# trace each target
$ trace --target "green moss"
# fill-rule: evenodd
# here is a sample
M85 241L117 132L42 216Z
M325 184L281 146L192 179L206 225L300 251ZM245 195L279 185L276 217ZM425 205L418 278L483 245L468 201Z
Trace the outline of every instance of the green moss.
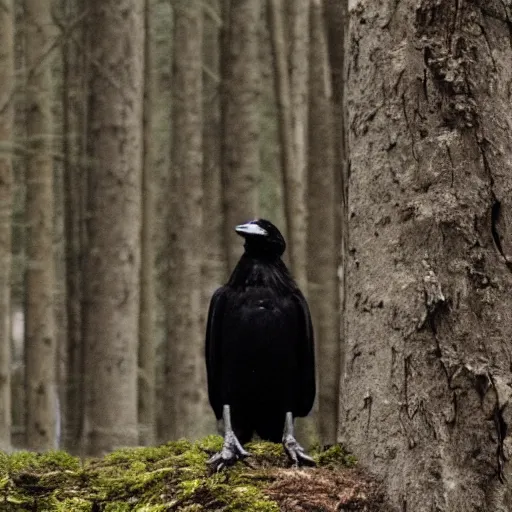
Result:
M105 505L103 509L105 512L129 512L132 508L132 504L131 504L124 502L112 502L105 504Z
M137 507L137 512L164 512L169 510L168 506L165 504L162 504L158 505L142 505Z
M53 509L57 512L71 512L69 511L78 512L93 512L93 504L90 500L83 498L66 498L61 501L56 500L54 503L55 508Z
M218 435L210 435L198 441L197 445L200 449L214 453L221 450L223 443L223 438Z
M254 442L248 443L247 448L250 452L252 454L256 456L262 456L268 458L282 459L285 455L284 450L282 444L278 443L274 443L263 441Z
M253 485L240 485L232 488L232 492L230 494L230 501L225 509L226 512L230 511L235 512L241 510L260 512L279 512L279 507L277 503L269 500L266 496L262 494L261 490Z
M81 470L79 460L62 451L40 453L21 451L8 456L2 466L2 476L0 486L4 489L5 501L8 505L7 510L14 510L18 511L31 510L38 506L45 510L58 511L62 510L57 496L62 489L74 487L75 483L80 477Z
M342 445L336 444L323 451L317 451L313 456L318 465L323 467L334 468L338 466L352 467L356 465L357 459L352 455L345 451Z
M246 448L253 454L247 461L238 463L227 471L211 474L207 465L208 458L222 447L222 437L210 436L194 443L182 440L155 447L116 450L102 459L89 459L82 465L78 459L63 452L36 453L18 452L11 455L0 454L0 510L19 512L37 510L48 512L129 512L163 512L169 510L184 512L205 512L211 510L226 512L277 512L280 506L265 494L265 490L276 478L276 468L286 468L288 464L281 444L262 442L250 443ZM354 459L338 445L313 455L321 466L331 467L353 465Z
M5 477L8 473L8 465L9 459L8 455L4 452L0 451L0 479Z
M58 471L63 470L78 471L80 468L80 462L78 458L74 457L63 451L53 451L41 453L25 451L18 451L7 457L7 466L9 472L18 471L31 471L35 472L44 471Z

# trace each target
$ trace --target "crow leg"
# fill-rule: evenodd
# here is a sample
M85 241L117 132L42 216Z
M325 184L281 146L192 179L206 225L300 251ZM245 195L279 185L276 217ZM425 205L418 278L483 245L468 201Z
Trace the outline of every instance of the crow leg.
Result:
M243 447L236 436L232 428L230 406L225 404L223 407L224 433L224 442L222 450L211 457L208 461L208 463L214 471L219 471L225 467L233 465L237 461L251 455Z
M299 444L295 438L292 412L286 412L285 424L282 441L285 450L294 467L298 467L304 465L314 466L316 463L310 456L306 454L304 448Z

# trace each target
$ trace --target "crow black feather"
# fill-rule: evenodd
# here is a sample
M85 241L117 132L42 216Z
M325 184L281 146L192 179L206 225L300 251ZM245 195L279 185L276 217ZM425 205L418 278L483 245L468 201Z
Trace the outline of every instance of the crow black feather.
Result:
M249 441L255 431L262 439L276 442L284 440L283 430L287 413L294 417L307 415L311 410L315 396L315 374L313 330L308 305L281 258L286 246L282 235L271 222L260 219L237 227L237 232L245 238L245 251L226 285L216 291L211 300L208 317L205 348L210 403L217 418L222 419L225 406L229 406L232 429L241 444Z

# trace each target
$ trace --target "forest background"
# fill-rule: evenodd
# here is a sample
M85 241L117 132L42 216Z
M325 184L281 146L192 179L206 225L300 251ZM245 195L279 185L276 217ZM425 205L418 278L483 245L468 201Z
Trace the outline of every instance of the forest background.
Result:
M242 240L233 233L235 224L260 216L272 219L288 237L288 263L304 290L310 287L319 347L330 351L323 356L330 403L324 405L326 437L335 442L339 345L339 229L340 215L334 197L340 185L334 158L334 113L324 5L307 2L156 2L34 2L8 2L2 16L2 297L2 447L26 447L39 450L60 447L86 454L104 453L118 446L153 443L185 436L195 438L217 431L207 399L203 351L206 313L212 292L224 283L242 251Z
M232 227L257 215L272 219L288 240L286 260L311 305L317 343L318 399L312 417L301 425L303 439L325 445L341 441L383 482L397 510L508 510L510 506L509 464L512 381L510 302L512 289L510 236L511 154L512 148L511 1L445 0L249 0L0 0L0 448L42 450L59 447L83 455L100 455L120 446L159 443L184 436L194 439L216 430L207 401L203 353L205 313L213 290L224 282L243 248Z

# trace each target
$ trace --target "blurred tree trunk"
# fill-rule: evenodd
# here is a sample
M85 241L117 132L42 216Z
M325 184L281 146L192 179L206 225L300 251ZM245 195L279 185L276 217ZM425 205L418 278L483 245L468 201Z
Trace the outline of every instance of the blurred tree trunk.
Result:
M511 352L512 324L510 320L512 281L512 180L510 158L512 150L511 67L501 64L512 62L510 7L500 2L419 1L361 0L351 2L350 45L348 85L350 159L351 163L349 207L350 238L347 291L347 335L343 437L349 449L384 482L394 510L455 512L508 511L512 509L510 456L512 415Z
M67 424L67 408L66 391L68 374L67 355L68 338L66 269L65 252L64 177L64 147L63 104L64 76L64 63L62 57L62 50L59 48L51 52L57 57L51 59L52 88L52 96L51 100L53 127L51 150L58 157L54 159L54 181L53 192L54 196L53 247L55 275L55 283L53 297L55 324L56 350L56 378L58 418L56 440L58 446L63 446L63 430ZM52 3L52 21L55 25L55 32L50 43L53 45L67 34L68 25L65 19L66 6L60 1Z
M235 225L258 216L259 210L258 183L259 179L260 155L259 139L260 131L259 117L260 105L261 81L259 65L259 29L261 5L260 0L224 0L222 7L221 62L222 173L225 228L225 240L227 252L228 268L233 269L243 251L243 244L234 231Z
M288 228L289 255L294 276L302 290L307 296L307 223L306 200L307 175L308 119L308 86L309 74L310 0L287 0L288 54L293 151L294 157L293 164L295 168L293 174L287 177L284 189L285 209Z
M337 432L340 367L339 321L337 268L339 248L336 230L336 210L334 144L334 120L332 98L332 88L322 1L313 0L311 8L311 36L310 59L309 100L308 199L307 206L309 215L308 234L308 265L309 297L316 337L318 378L319 388L319 413L318 418L320 438L323 444L335 444Z
M175 297L171 320L175 326L175 339L169 339L169 412L172 416L171 437L176 438L185 437L193 439L205 434L205 418L209 410L206 397L206 380L203 351L204 327L201 320L203 244L202 179L203 152L202 143L203 116L202 101L202 40L203 12L201 3L182 0L175 2L173 64L173 132L172 171L175 177L176 191L179 195L173 220L176 224L174 247L176 274L173 279L176 287L170 291Z
M227 275L227 266L224 239L224 214L222 206L221 153L220 85L220 50L219 41L221 21L220 0L208 0L204 8L203 61L204 75L203 92L203 209L203 240L204 244L203 255L202 301L201 318L203 337L206 329L206 317L211 297L215 290L225 283ZM208 406L207 416L211 422L205 424L211 434L215 431L215 417Z
M174 373L178 363L175 359L178 350L175 346L178 335L178 326L177 318L180 307L178 293L180 284L179 267L179 253L176 244L178 233L181 228L178 207L178 202L182 195L178 173L174 167L174 150L172 150L172 164L168 178L168 204L167 208L168 220L167 231L169 242L166 247L167 270L166 283L168 287L166 295L166 332L162 386L162 393L165 399L160 403L159 426L159 438L165 441L176 438L177 421L175 409L178 405L178 399L175 395L181 391L172 388L170 384L176 377ZM171 110L170 131L174 132L175 123L174 104ZM174 54L171 77L173 91L175 86L174 69L175 71ZM171 147L175 144L173 137Z
M288 234L293 225L294 207L289 191L293 189L298 176L295 161L295 151L293 139L293 130L291 100L291 91L288 60L288 41L286 31L283 0L267 0L267 20L273 68L273 78L278 118L278 126L282 187L283 191L287 240L290 241ZM290 243L286 256L292 264L292 270L295 276L295 270L293 266L293 256L290 250Z
M156 354L156 386L157 436L159 443L169 440L167 420L169 416L166 403L168 381L165 354L167 349L168 331L171 323L169 319L171 298L169 292L170 288L169 281L170 276L169 267L171 242L170 229L173 223L170 206L173 191L170 186L171 128L172 80L171 74L172 64L172 40L173 20L171 3L166 0L151 0L151 50L153 65L153 74L151 79L152 110L151 119L153 138L152 167L154 174L154 196L156 214L154 219L153 238L155 257L155 318L154 339Z
M138 444L137 403L137 369L138 323L140 308L140 255L142 136L144 37L143 11L135 0L93 0L89 4L91 10L89 22L92 68L90 72L90 93L88 133L89 156L87 222L88 244L84 278L85 290L85 307L84 311L86 358L85 365L86 385L85 428L87 452L95 455L109 451L118 446Z
M209 302L214 291L225 282L227 270L223 232L224 222L222 203L222 190L220 156L221 136L220 107L220 53L219 42L221 19L220 0L208 0L204 13L204 26L203 49L204 70L203 109L204 113L203 132L203 189L204 193L203 204L204 219L203 234L204 247L203 272L203 301L202 312L204 323Z
M66 279L67 349L66 360L67 365L66 386L66 417L64 438L67 449L73 452L77 450L81 440L84 412L84 390L83 386L84 368L82 306L83 282L82 275L83 195L85 148L84 130L86 117L86 94L85 77L86 73L84 44L85 30L80 26L74 28L70 36L64 39L62 48L63 70L63 82L62 95L63 117L64 216ZM83 0L63 0L63 5L66 27L82 14L85 7Z
M9 451L11 447L11 323L11 275L13 188L12 160L14 135L13 131L15 78L14 63L14 8L12 0L5 0L0 11L0 140L3 146L0 150L0 450Z
M279 130L280 129L278 101L276 97L276 86L274 58L271 39L271 29L269 17L269 2L265 1L266 8L261 9L261 15L259 45L261 91L260 108L260 179L259 184L260 216L271 220L280 230L286 240L288 239L285 212L283 188L282 156ZM284 255L284 260L289 266L288 250Z
M154 69L151 50L151 6L149 0L145 0L144 6L145 32L144 48L145 54L143 132L142 206L141 257L141 276L139 332L139 395L138 399L139 437L141 445L152 445L155 441L156 418L155 413L155 351L154 330L155 310L155 266L153 229L155 222L155 206L153 156L152 114L153 109L152 92L153 88L152 79Z
M56 333L53 298L55 286L55 277L53 243L54 198L53 193L53 164L51 139L53 132L51 107L52 93L51 61L46 53L53 32L50 0L25 0L27 87L26 95L27 107L27 118L28 158L26 180L26 216L27 238L25 375L27 408L26 413L26 440L28 449L38 450L56 448L57 425L59 421L56 382Z
M15 79L14 132L14 150L12 162L13 167L12 230L11 248L12 256L11 291L11 305L12 315L11 322L12 358L11 377L11 406L12 428L11 438L13 446L19 447L25 445L26 421L25 359L24 355L25 347L25 302L27 231L25 227L26 223L26 169L28 161L24 154L17 155L16 149L26 141L27 117L27 99L25 94L27 79L26 52L26 23L23 3L13 2L14 16L14 49Z
M54 161L54 237L53 242L55 277L55 287L53 297L56 331L56 370L57 410L58 418L56 440L58 446L62 446L63 438L63 430L67 424L67 401L66 390L68 377L67 350L68 339L67 334L67 307L65 249L64 206L64 186L63 161L59 158ZM62 127L62 111L54 113L55 138L52 150L56 154L63 155L62 140L63 136ZM57 79L55 84L54 95L60 95L63 87L62 78L62 69L56 69L53 76ZM58 105L59 110L62 105L59 100Z
M349 243L347 197L348 199L348 162L345 121L346 117L345 94L345 38L348 21L347 11L348 7L348 0L325 0L325 22L327 29L327 36L329 60L331 69L332 91L332 102L334 121L335 188L337 209L335 220L337 245L339 249L338 262L338 274L340 282L339 301L340 327L340 341L339 368L344 369L346 330L345 314L346 298L346 273ZM344 396L344 390L342 385L339 385L339 404L338 411L340 415L338 422L338 431L341 427ZM342 372L340 371L339 377L342 384Z

